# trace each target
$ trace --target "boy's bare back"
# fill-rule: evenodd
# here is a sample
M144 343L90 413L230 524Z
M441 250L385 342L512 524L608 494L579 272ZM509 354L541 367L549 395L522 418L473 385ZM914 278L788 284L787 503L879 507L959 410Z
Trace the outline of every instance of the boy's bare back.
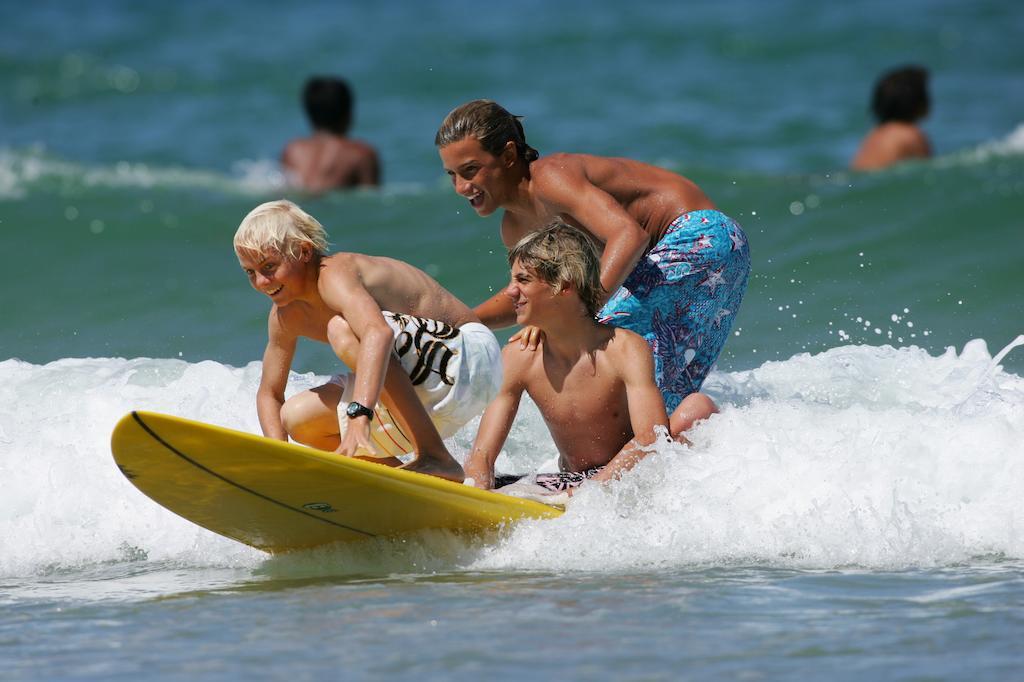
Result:
M564 213L558 205L558 197L582 197L594 187L611 197L648 234L650 247L658 242L671 222L684 212L716 207L696 184L684 177L662 168L630 159L605 157L574 153L555 153L536 160L530 165L532 190L539 199L535 215L528 216L506 211L502 225L502 236L509 247L539 225L558 217L575 226L586 229L575 216Z
M931 156L931 148L927 137L921 129L912 123L894 121L879 125L867 135L851 164L851 168L858 170L878 170L903 160L927 158Z
M355 294L361 290L370 296L381 310L407 314L439 321L457 327L478 320L472 310L423 271L407 263L391 258L352 253L337 253L321 259L316 281L317 296L313 298L314 305L275 307L271 314L277 317L283 330L323 342L327 341L327 325L332 317L345 312Z
M368 143L325 132L318 132L309 137L290 141L282 154L282 165L293 174L300 185L308 191L319 192L336 189L366 186L375 186L379 184L379 164L376 152Z

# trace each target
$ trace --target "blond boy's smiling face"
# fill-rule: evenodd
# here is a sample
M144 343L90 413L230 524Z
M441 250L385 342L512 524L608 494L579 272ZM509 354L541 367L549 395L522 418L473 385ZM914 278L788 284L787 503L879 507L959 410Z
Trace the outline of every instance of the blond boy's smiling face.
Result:
M306 288L306 266L309 261L308 249L303 249L299 258L293 258L274 251L263 253L247 249L238 249L236 253L241 267L246 274L252 287L256 290L268 296L276 305L283 306L302 295Z

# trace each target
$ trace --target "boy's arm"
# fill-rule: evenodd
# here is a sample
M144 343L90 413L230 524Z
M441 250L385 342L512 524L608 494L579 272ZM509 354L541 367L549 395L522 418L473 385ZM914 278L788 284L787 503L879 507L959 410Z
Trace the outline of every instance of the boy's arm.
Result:
M268 343L263 357L261 378L256 398L257 414L264 436L288 442L288 436L281 420L281 408L285 401L284 396L291 364L296 346L296 337L286 334L282 329L276 313L272 310L268 323Z
M335 343L333 338L328 338L336 355L355 372L355 385L351 399L373 410L380 398L393 346L393 332L385 320L381 308L362 283L356 267L343 263L339 266L321 271L318 287L322 300L344 320L358 341L358 354L355 358L348 355L344 347ZM373 450L369 437L370 425L368 416L361 416L350 420L338 450L342 454L353 454L360 446Z
M514 325L516 321L514 306L510 298L502 291L474 307L474 312L484 325L491 329L502 329Z
M504 293L508 283L504 287L483 302L474 307L474 312L483 324L491 329L501 329L513 326L516 322L516 318L514 306L510 298ZM507 216L503 219L500 236L505 247L510 250L518 240L518 231L514 232L508 225Z
M634 436L591 481L604 482L618 479L624 472L629 470L647 454L642 448L651 445L656 439L655 426L668 427L668 420L662 396L654 381L654 363L649 347L641 337L618 330L616 336L624 342L623 352L615 361L615 366L622 368L631 424Z
M544 165L533 173L532 183L539 198L560 214L567 214L604 244L601 260L600 280L605 292L602 302L615 293L635 267L651 240L642 227L615 198L589 181L579 161L562 166Z
M494 485L494 464L507 437L518 410L524 386L521 376L523 364L510 358L511 346L506 346L502 353L504 369L502 385L497 395L487 407L481 420L477 435L464 467L466 478L473 479L475 487L485 489L492 489Z

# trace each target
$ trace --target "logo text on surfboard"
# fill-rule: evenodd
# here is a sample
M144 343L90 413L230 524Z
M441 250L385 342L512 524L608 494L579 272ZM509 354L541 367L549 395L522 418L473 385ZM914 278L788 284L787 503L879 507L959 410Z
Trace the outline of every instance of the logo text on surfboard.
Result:
M326 513L332 513L338 511L326 502L310 502L302 505L304 509Z

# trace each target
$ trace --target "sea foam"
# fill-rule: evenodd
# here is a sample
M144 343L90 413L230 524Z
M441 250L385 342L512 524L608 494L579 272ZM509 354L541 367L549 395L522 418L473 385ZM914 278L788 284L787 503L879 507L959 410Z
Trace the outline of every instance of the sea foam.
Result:
M210 361L195 363L164 359L64 359L40 366L11 359L0 363L0 470L5 494L0 497L0 577L40 575L104 564L139 561L193 568L217 567L316 572L395 570L412 565L424 570L645 571L684 566L747 563L802 567L895 567L952 565L979 557L1024 559L1024 452L1024 378L1003 371L981 340L935 357L916 347L841 346L819 354L802 354L743 372L714 372L704 386L723 409L690 431L690 446L665 443L616 484L581 488L559 520L523 522L486 544L437 532L397 542L381 541L276 559L195 526L151 502L122 477L109 454L110 433L119 418L134 409L152 410L259 433L253 399L259 378L259 363L237 368ZM499 460L499 472L548 469L556 453L535 405L526 403ZM460 460L467 454L479 421L474 420L448 442ZM293 373L288 393L311 387L324 377Z

